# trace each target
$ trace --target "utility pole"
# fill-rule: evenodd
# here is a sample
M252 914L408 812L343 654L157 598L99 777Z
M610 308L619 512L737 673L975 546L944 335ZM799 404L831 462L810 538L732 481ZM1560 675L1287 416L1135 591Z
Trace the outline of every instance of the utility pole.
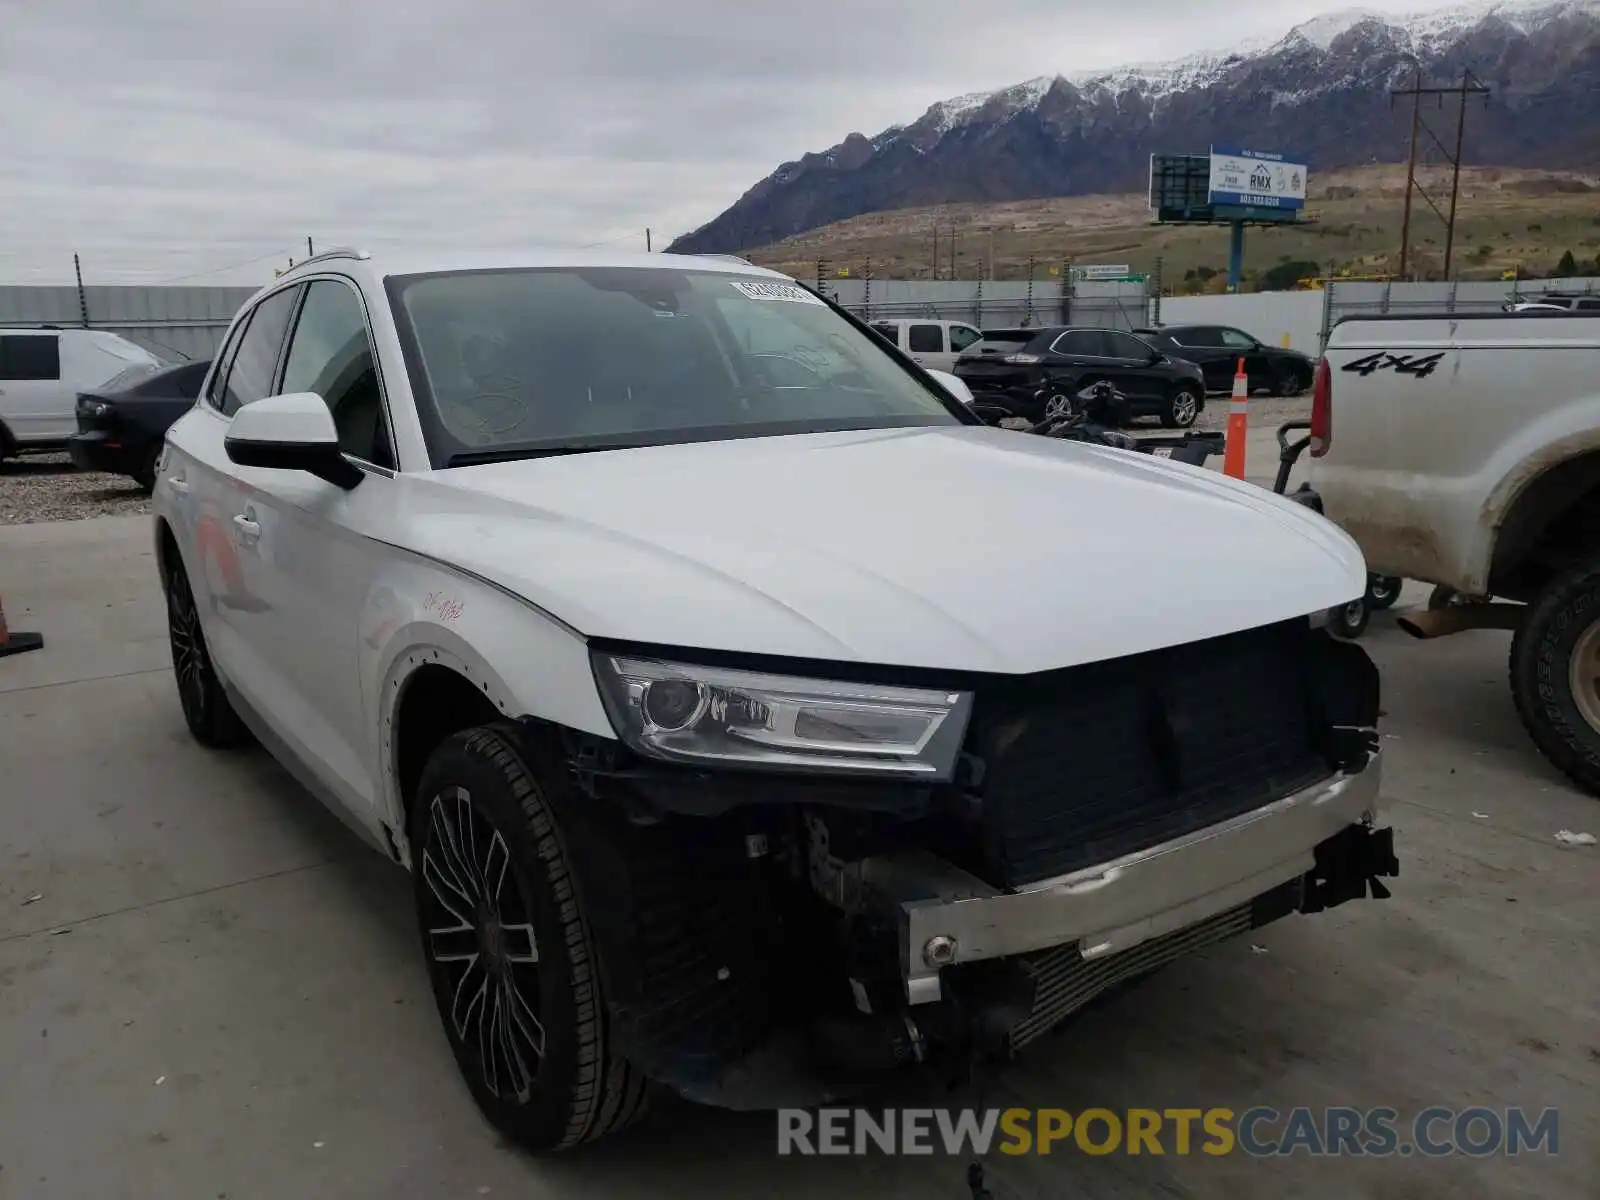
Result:
M647 253L652 252L652 239L650 227L646 227L645 231L646 249Z
M1412 126L1410 140L1399 274L1402 279L1409 278L1411 221L1413 206L1413 192L1419 194L1446 226L1444 276L1449 279L1452 265L1468 96L1483 95L1486 104L1492 89L1478 80L1470 69L1464 69L1460 83L1449 86L1423 87L1420 63L1415 68L1412 88L1391 90L1391 105L1396 98L1408 96L1413 99ZM1452 168L1452 183L1449 213L1445 213L1418 181L1416 175L1420 136L1425 132ZM1423 96L1437 97L1441 110L1446 95L1459 97L1458 125L1454 153L1448 149L1423 119L1421 104Z
M931 279L939 280L938 227L935 219L932 231Z
M956 244L955 227L953 223L947 238L949 245L949 269L948 278L952 281L956 279Z

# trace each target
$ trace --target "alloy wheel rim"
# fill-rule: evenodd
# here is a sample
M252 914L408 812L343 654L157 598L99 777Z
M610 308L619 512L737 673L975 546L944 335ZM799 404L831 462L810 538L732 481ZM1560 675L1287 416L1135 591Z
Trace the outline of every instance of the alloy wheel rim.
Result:
M1192 393L1185 391L1179 393L1175 399L1173 407L1175 421L1180 424L1187 424L1194 419L1196 407L1195 399Z
M420 869L424 888L425 927L430 960L447 985L448 1021L461 1044L477 1057L481 1083L497 1098L525 1102L532 1094L545 1046L545 1033L539 1015L538 945L531 919L531 910L504 838L474 806L466 789L452 786L431 801Z
M181 702L192 715L203 715L206 705L204 672L207 668L206 651L193 596L185 581L174 580L169 596L169 629L175 671Z
M1600 621L1595 621L1579 637L1569 658L1569 688L1575 704L1584 720L1594 730L1600 733Z

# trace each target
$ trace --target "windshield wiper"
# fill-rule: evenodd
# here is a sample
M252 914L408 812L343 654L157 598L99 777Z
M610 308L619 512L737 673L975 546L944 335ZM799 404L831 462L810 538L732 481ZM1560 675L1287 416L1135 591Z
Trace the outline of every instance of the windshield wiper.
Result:
M451 467L478 465L510 461L581 454L587 453L641 448L645 443L633 442L569 442L540 445L488 448L456 452L448 458L445 465Z

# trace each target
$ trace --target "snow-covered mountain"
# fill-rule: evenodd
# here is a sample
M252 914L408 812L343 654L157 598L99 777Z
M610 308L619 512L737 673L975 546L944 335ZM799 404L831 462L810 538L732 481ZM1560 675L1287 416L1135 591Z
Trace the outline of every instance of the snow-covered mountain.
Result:
M1431 82L1458 81L1465 66L1495 90L1486 107L1472 110L1467 160L1511 166L1588 168L1600 165L1600 0L1493 0L1400 17L1357 8L1315 18L1276 38L1170 62L1036 78L996 91L965 95L933 104L911 124L894 126L871 138L854 132L833 148L782 164L715 220L674 243L672 249L724 253L753 247L861 213L936 203L1003 200L1143 189L1150 153L1204 153L1212 142L1273 146L1305 157L1314 170L1404 159L1410 124L1393 113L1388 90L1420 67Z

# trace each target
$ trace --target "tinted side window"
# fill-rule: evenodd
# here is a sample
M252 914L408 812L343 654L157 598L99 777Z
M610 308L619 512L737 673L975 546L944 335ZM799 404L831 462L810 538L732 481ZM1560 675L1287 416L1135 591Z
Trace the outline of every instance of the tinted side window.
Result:
M981 339L979 332L969 327L961 326L951 326L949 331L951 352L961 352Z
M290 287L268 297L258 305L251 316L228 371L224 386L222 409L224 415L231 416L241 406L266 397L270 393L282 343L300 288Z
M911 353L942 353L944 348L943 332L941 326L929 324L917 324L909 327L908 346Z
M282 393L313 392L324 398L335 420L341 449L352 456L387 467L394 465L382 416L382 398L364 311L357 295L350 287L330 279L310 282L288 350L281 389Z
M873 323L871 328L892 344L898 345L898 328L890 323Z
M218 352L215 360L216 368L205 387L204 400L214 408L221 410L225 381L247 321L247 317L232 329L230 335Z
M1116 331L1107 331L1101 334L1107 347L1106 352L1111 357L1127 359L1146 360L1150 357L1152 350L1150 345L1135 337Z
M1255 340L1249 336L1237 330L1225 328L1220 331L1222 344L1229 348L1249 350L1254 348L1256 344Z
M1079 330L1065 333L1058 337L1053 347L1056 353L1074 357L1103 357L1107 354L1099 331Z
M58 381L60 377L60 354L59 337L54 334L16 334L0 337L0 379L14 381Z

